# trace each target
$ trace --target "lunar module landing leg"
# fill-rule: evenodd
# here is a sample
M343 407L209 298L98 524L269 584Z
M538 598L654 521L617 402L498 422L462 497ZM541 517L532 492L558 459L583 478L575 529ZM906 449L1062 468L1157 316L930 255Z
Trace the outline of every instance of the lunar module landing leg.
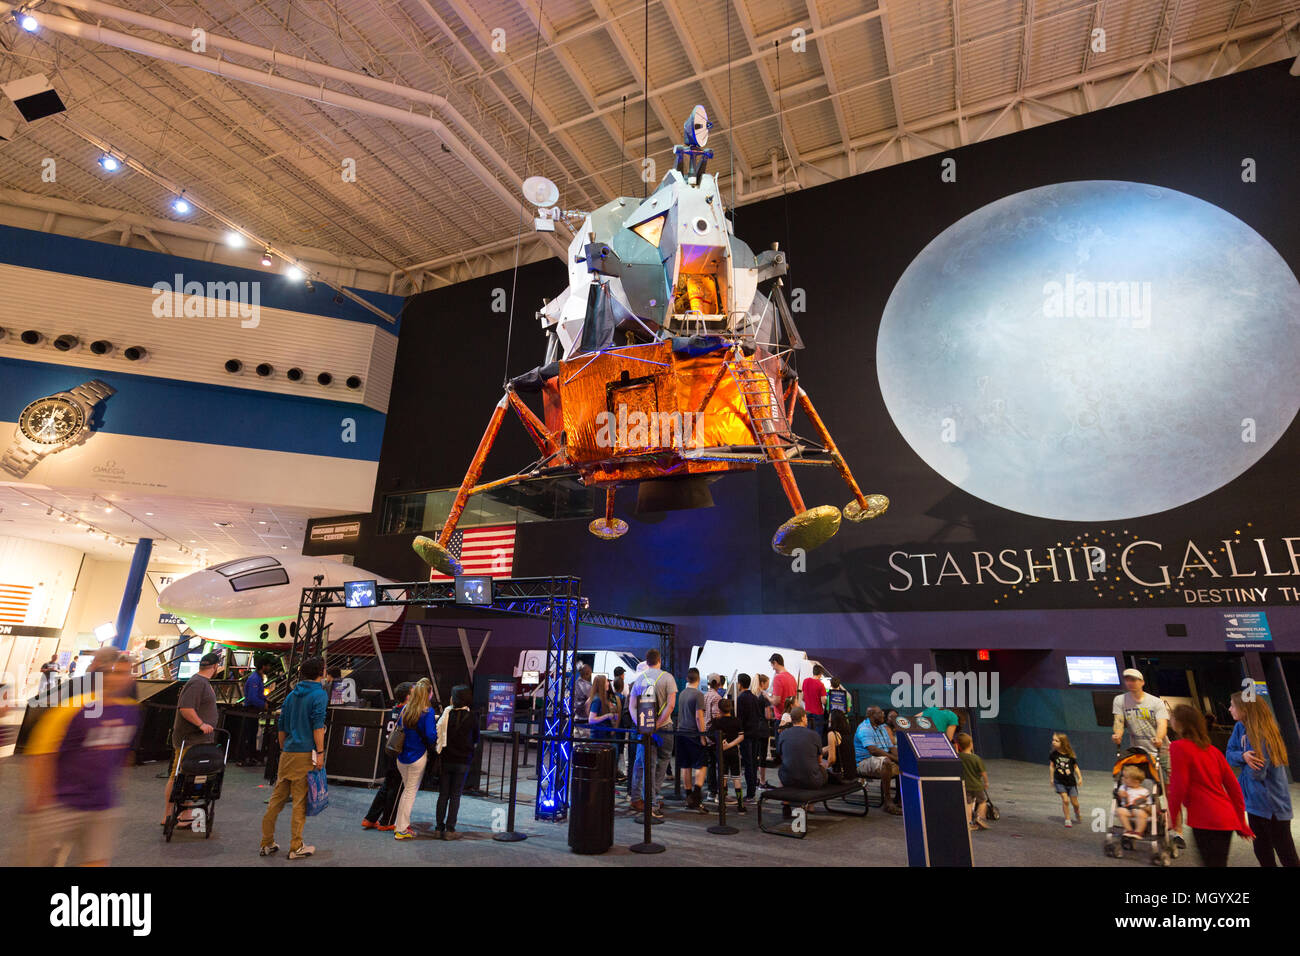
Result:
M788 408L754 358L746 356L738 346L726 362L742 398L750 427L766 457L773 467L794 513L793 517L782 524L773 537L772 548L779 553L790 555L797 549L808 551L823 544L837 533L841 519L840 509L829 505L807 508L794 477L789 455L797 442L788 428L793 404ZM890 504L884 495L863 495L847 464L806 393L794 377L789 388L813 426L832 463L854 496L844 510L844 516L855 522L883 514Z
M526 430L544 456L543 462L554 461L564 456L559 443L546 426L518 396L512 388L508 388L495 408L437 539L419 535L413 542L413 549L432 567L443 574L455 576L462 572L461 562L450 551L451 540L470 496L490 489L522 480L529 475L522 473L495 481L479 484L484 463L497 437L508 406L514 409Z

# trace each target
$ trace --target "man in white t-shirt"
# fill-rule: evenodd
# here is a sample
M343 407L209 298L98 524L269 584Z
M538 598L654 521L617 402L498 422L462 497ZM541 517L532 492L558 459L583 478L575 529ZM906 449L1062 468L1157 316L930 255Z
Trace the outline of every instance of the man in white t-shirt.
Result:
M1123 673L1126 692L1115 697L1112 704L1113 722L1112 740L1119 747L1126 730L1130 739L1130 746L1142 748L1157 756L1164 784L1168 782L1169 766L1169 754L1167 733L1169 717L1168 707L1161 698L1144 693L1144 677L1138 669L1128 668Z

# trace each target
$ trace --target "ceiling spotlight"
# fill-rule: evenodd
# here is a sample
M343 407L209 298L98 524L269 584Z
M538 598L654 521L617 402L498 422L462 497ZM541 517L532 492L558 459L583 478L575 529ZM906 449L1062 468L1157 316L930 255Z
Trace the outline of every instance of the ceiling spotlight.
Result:
M106 340L97 340L91 343L90 348L93 353L97 355L103 355L109 353L112 349L112 343Z
M303 378L303 372L300 368L292 367L286 371L286 377L291 381L297 382Z
M242 362L237 359L230 359L225 362L225 370L231 374L238 374L242 369Z
M180 215L187 215L192 209L191 205L182 195L175 198L171 204L173 211Z
M233 248L242 248L245 244L245 239L243 235L237 231L231 230L226 234L226 244Z
M58 337L54 343L55 348L61 351L70 351L76 348L79 344L79 339L75 336L69 334L65 334Z
M105 153L98 158L98 163L103 170L110 173L118 172L121 168L121 162L115 157L110 154Z
M19 20L19 24L23 30L30 32L34 32L39 29L39 24L35 17L28 13L23 13Z
M304 281L304 285L307 292L314 293L315 289L313 282L309 279Z
M273 261L271 251L268 247L261 256L261 265L264 267L270 267Z
M21 333L20 338L23 343L29 345L35 345L39 344L43 341L44 337L39 331L33 330L27 330Z
M353 374L346 379L346 384L349 389L357 389L361 387L362 381L360 377Z
M103 509L105 513L111 513L115 510L112 505L107 503Z
M299 281L303 279L304 275L303 271L297 265L290 265L285 272L285 276L292 281Z
M267 363L261 363L256 366L256 372L259 377L267 377L273 374L274 370L273 366Z
M144 359L148 353L146 347L136 346L125 348L123 354L126 359L132 361L138 361Z
M61 513L58 517L59 522L65 522L67 521L67 517L66 515Z
M328 387L332 382L332 375L328 372L322 372L317 375L317 380L320 385Z

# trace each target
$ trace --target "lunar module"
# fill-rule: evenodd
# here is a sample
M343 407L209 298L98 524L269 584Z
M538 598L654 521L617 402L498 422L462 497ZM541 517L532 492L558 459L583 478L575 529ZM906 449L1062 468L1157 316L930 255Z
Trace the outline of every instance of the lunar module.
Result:
M706 173L708 120L702 107L696 107L684 127L684 144L675 148L675 166L647 199L620 197L587 214L556 211L557 189L549 180L534 176L524 183L525 196L539 207L538 229L552 229L559 218L583 219L568 249L568 287L536 313L549 339L544 363L507 383L437 538L417 537L413 546L423 559L446 575L460 574L460 564L448 547L469 497L516 482L566 476L605 490L605 514L589 523L591 534L610 541L627 534L628 524L613 513L617 486L637 484L639 512L712 505L708 484L724 474L772 465L794 513L771 538L774 550L783 555L820 546L839 530L842 511L831 504L807 508L793 474L793 465L833 466L853 494L842 515L853 523L883 514L890 502L881 494L864 495L789 361L804 346L782 289L789 262L777 245L757 255L732 233L715 176ZM510 477L481 483L482 467L509 409L514 410L542 457ZM792 430L796 406L812 428L813 438L800 437ZM525 394L540 396L541 417L522 399Z

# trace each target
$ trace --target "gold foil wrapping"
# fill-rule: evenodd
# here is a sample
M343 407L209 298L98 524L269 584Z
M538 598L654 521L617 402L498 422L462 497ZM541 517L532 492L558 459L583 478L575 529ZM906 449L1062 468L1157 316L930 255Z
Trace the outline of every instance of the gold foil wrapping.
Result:
M679 474L753 470L753 462L683 460L681 451L758 444L748 422L745 405L732 377L724 373L703 411L699 406L730 353L726 350L693 357L673 352L668 342L611 350L595 357L585 356L562 362L558 382L559 413L569 458L594 484ZM548 388L546 418L551 429L554 412ZM619 461L622 457L656 455L655 461ZM770 382L757 398L769 398Z

